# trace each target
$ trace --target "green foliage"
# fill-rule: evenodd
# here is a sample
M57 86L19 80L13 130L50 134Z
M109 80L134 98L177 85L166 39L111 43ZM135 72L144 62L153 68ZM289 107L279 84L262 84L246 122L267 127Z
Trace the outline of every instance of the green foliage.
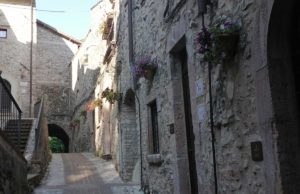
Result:
M210 28L202 28L200 32L197 35L196 41L198 48L198 52L203 55L203 60L207 62L218 63L222 63L222 62L230 59L234 56L237 44L239 38L239 34L241 29L241 25L237 22L233 22L230 18L226 17L222 17L217 20L214 23Z
M106 100L110 102L112 104L114 104L115 101L119 101L121 96L120 95L119 93L113 91L113 89L106 88L102 93L101 98L106 98Z
M84 119L86 119L87 115L87 111L86 110L82 110L80 113L80 116Z
M62 140L58 139L60 138L54 137L49 137L51 138L49 143L51 151L54 153L60 153L64 152L65 148L63 143Z

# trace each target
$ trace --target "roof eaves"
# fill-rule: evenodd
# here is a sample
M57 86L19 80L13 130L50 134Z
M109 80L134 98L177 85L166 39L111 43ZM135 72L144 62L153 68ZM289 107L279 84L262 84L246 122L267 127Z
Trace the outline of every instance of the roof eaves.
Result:
M55 34L56 34L72 42L73 43L77 44L79 47L82 43L82 42L72 37L71 36L59 31L55 28L45 23L40 20L37 19L37 25L41 26Z

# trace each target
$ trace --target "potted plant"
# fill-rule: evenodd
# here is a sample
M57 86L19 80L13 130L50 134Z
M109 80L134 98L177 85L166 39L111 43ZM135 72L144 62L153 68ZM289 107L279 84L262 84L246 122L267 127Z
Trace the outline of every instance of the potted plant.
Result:
M80 116L84 119L86 119L87 115L87 111L86 110L82 110L80 113Z
M72 121L71 122L69 126L71 129L74 129L80 125L80 119L78 118L76 118Z
M203 60L207 62L219 63L223 61L227 61L232 59L235 54L239 37L240 30L240 26L237 22L233 22L227 18L221 18L215 22L213 26L209 28L202 28L201 30L197 35L196 42L198 46L198 53L203 54Z
M97 107L99 107L101 110L102 106L102 100L98 98L97 99L91 100L91 101L87 103L86 107L86 111L92 111Z
M112 104L114 104L115 101L119 101L121 97L120 93L114 92L113 89L106 88L102 93L101 98L104 98Z
M151 57L147 56L143 57L141 57L137 60L132 68L132 71L135 76L139 78L139 77L143 77L146 79L151 81L153 78L156 72L157 68L157 63L156 59L152 59Z

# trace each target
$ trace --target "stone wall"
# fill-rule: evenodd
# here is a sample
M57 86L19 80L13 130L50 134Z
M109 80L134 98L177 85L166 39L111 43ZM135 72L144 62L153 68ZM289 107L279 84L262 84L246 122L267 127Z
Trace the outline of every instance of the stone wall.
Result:
M20 153L15 150L16 149L12 147L12 144L9 144L4 136L2 131L0 131L0 164L1 162L0 171L0 193L3 194L11 193L18 194L26 194L30 191L29 190L27 182L27 165L26 161Z
M73 59L71 64L72 80L72 90L74 94L74 109L72 117L73 121L79 119L81 125L72 129L72 145L71 149L76 152L85 151L90 151L94 152L98 155L102 155L103 148L102 141L101 142L103 132L100 123L107 123L104 125L109 126L109 116L105 116L106 120L103 122L102 109L97 107L93 110L87 112L87 116L82 118L81 113L85 111L87 104L93 100L101 97L101 93L107 86L111 87L112 80L111 79L111 67L107 66L103 62L107 47L107 41L102 38L102 25L106 20L108 13L112 13L113 5L109 0L105 0L97 3L96 5L91 8L92 15L91 28L78 52ZM109 105L104 102L103 106L109 109ZM104 129L108 129L108 134L110 134L110 127ZM107 113L106 115L111 113Z
M5 4L0 4L0 27L6 29L7 29L7 39L0 38L0 57L1 59L0 66L2 73L3 78L10 82L11 86L12 93L23 112L23 116L27 117L29 116L30 102L30 62L31 30L31 6L25 6ZM33 21L33 73L35 72L36 34L35 12L34 10ZM34 94L34 86L32 91Z
M181 51L186 50L189 79L192 124L194 140L196 166L197 176L197 182L199 193L214 193L213 161L210 124L210 116L208 85L208 67L206 63L201 62L201 57L197 52L195 41L196 36L202 25L202 19L198 12L198 6L196 1L175 1L168 7L168 1L163 2L147 0L147 1L134 1L133 20L133 26L134 56L145 55L156 57L158 61L158 67L153 82L140 78L138 82L138 88L136 92L139 99L141 116L143 171L143 182L150 187L151 193L190 193L189 174L189 160L187 152L187 145L181 74L181 62L178 58ZM219 193L266 193L268 187L266 183L268 172L265 171L265 162L256 162L251 159L250 143L256 141L262 141L264 146L265 135L260 124L257 108L257 70L266 60L266 53L261 51L266 45L267 30L268 20L259 16L270 14L269 6L262 10L257 7L264 6L255 1L226 1L214 1L208 12L204 17L206 27L223 15L227 15L238 21L242 26L238 48L235 58L226 65L212 65L212 90L215 127L214 125L218 185ZM123 65L119 83L121 84L120 91L125 93L127 88L132 88L132 81L129 64L128 51L127 15L128 3L123 1L120 5L120 13L118 23L117 46L118 46L117 59ZM163 161L161 165L151 165L146 158L152 157L148 149L148 130L149 116L147 104L154 100L157 101L159 128L160 156ZM274 152L273 148L269 148L263 153ZM137 113L136 123L140 123ZM175 133L171 133L173 125ZM268 161L276 165L276 161ZM137 101L135 107L139 106ZM272 1L268 1L271 6Z
M71 84L71 70L70 63L78 49L79 42L67 36L48 25L38 20L37 37L37 47L38 51L36 72L34 76L34 85L36 89L36 95L34 95L34 100L38 100L42 95L46 95L47 100L45 106L45 112L47 116L49 124L56 124L66 131L66 132L70 137L69 125L72 108L72 91L70 86Z

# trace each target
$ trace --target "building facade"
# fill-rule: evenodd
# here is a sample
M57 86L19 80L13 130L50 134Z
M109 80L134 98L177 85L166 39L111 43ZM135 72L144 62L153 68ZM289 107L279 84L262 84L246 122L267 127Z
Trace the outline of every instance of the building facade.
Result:
M130 89L134 92L135 102L135 123L141 136L141 143L142 185L152 193L215 193L217 187L218 193L299 193L299 142L297 82L297 58L296 49L298 17L293 7L297 7L296 1L285 3L277 1L211 1L209 5L204 1L175 0L162 2L144 0L146 1L120 1L117 41L117 60L123 65L119 80L121 93L126 94ZM203 55L198 53L197 36L201 29L213 27L221 18L229 18L240 26L238 47L234 57L228 61L211 62L211 72L208 62L203 62ZM137 62L140 56L149 56L156 59L157 67L153 80L148 80L145 76L137 79L132 76L132 65ZM121 107L127 105L121 104L120 115L124 114ZM120 132L124 129L120 123ZM211 121L214 125L212 130Z
M113 158L122 178L127 181L139 181L145 193L176 193L180 194L193 193L209 194L214 193L255 193L260 194L300 193L299 123L298 69L297 65L298 53L299 15L296 10L297 1L284 2L273 0L260 1L212 0L169 0L164 2L151 0L135 1L107 1L99 2L92 10L94 16L91 31L79 52L72 61L72 87L75 97L74 121L92 100L100 100L84 118L79 118L80 125L76 125L72 134L74 151L94 151L100 156L107 159ZM199 48L199 33L217 26L222 30L229 23L216 26L227 19L239 28L235 34L238 38L235 51L230 55L216 52L209 56L205 55ZM110 104L102 95L107 87L123 97ZM106 37L93 36L99 25ZM146 63L152 65L148 71L136 68ZM217 48L215 41L209 48ZM87 59L85 54L88 53L88 64L84 65ZM112 19L109 13L113 10ZM214 34L219 31L209 31ZM103 21L107 22L103 27Z
M45 23L36 19L36 14L35 5L31 6L31 2L1 2L0 7L0 60L1 58L0 67L2 72L2 76L5 80L18 104L19 104L25 118L34 117L33 108L35 103L44 95L47 97L46 111L49 124L49 134L52 136L58 136L65 141L68 152L69 142L69 127L71 112L73 110L72 105L71 74L71 69L70 62L81 43L81 42L59 31Z

